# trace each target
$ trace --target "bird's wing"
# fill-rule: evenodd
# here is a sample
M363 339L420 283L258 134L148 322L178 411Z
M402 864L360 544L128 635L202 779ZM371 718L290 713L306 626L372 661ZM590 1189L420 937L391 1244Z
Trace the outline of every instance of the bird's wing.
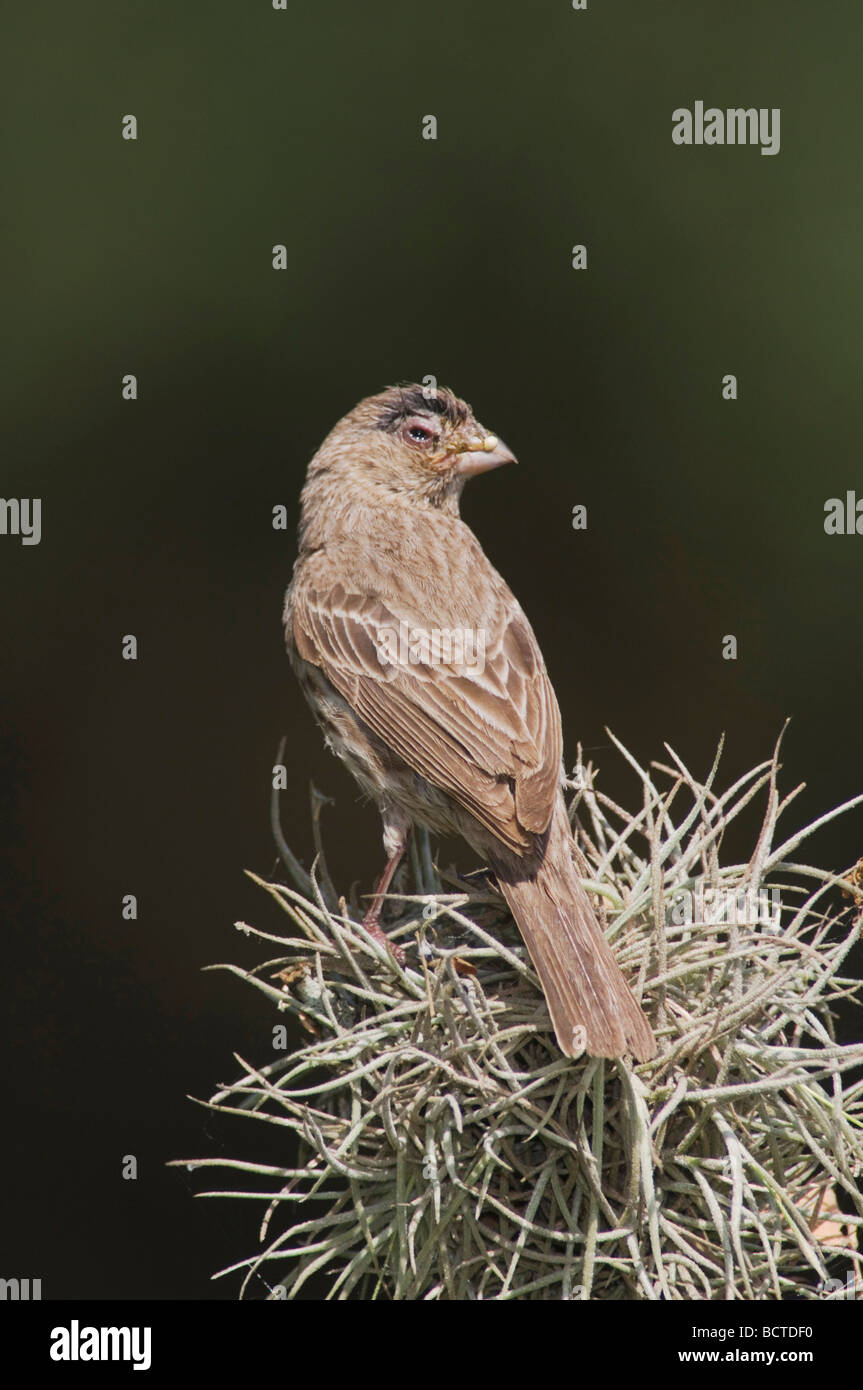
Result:
M417 773L448 794L516 853L532 846L532 835L544 832L551 819L561 775L562 741L559 709L536 640L522 609L483 555L479 629L486 634L483 661L459 665L441 660L380 660L383 632L391 643L416 633L416 622L390 594L386 601L365 582L359 582L323 552L311 557L292 587L289 624L298 655L318 668L376 735Z

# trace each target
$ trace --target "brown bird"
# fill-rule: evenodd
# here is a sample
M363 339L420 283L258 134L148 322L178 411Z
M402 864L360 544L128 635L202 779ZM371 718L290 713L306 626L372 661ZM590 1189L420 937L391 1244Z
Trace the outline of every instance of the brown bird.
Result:
M447 390L411 386L392 388L362 401L335 426L312 459L302 494L299 552L284 608L286 642L294 669L330 745L381 809L387 863L364 923L380 938L379 911L415 820L437 833L456 832L490 865L515 918L542 984L559 1045L565 1054L648 1059L656 1052L651 1028L615 962L574 865L575 847L564 802L561 717L536 638L517 601L458 512L465 479L514 460L510 450L476 421L470 407Z

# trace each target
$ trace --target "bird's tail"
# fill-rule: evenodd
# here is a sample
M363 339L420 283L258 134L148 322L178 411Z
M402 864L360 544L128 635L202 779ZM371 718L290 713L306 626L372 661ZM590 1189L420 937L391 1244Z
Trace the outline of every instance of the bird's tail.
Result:
M562 797L550 825L544 857L532 878L518 878L511 866L495 866L500 884L541 981L560 1048L569 1057L585 1051L591 1056L615 1058L629 1053L642 1062L655 1055L656 1047L650 1025L623 977L575 871L572 838Z

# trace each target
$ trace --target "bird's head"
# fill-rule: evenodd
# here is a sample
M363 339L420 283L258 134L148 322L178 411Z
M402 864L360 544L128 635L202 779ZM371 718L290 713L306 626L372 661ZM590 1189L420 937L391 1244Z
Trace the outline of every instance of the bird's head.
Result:
M460 492L466 478L515 460L514 456L502 442L477 421L470 407L447 389L412 385L391 388L360 403L342 423L353 422L373 449L383 471L433 499L450 491Z
M335 507L337 488L359 487L370 504L383 507L397 495L401 500L458 514L458 500L467 478L515 460L510 450L474 418L471 408L448 389L410 385L393 387L363 400L333 428L310 463L303 498L305 511L309 503Z

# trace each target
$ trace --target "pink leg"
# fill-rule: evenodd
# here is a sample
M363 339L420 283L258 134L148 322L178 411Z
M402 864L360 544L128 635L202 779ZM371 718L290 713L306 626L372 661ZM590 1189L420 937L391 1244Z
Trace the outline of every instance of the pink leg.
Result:
M403 947L391 942L379 923L384 898L388 891L393 877L405 851L409 831L400 824L397 829L388 825L385 817L385 846L388 850L392 847L388 861L376 885L372 902L363 920L363 925L377 941L386 946L390 953L400 964L404 964L405 954ZM388 833L392 829L393 833Z

